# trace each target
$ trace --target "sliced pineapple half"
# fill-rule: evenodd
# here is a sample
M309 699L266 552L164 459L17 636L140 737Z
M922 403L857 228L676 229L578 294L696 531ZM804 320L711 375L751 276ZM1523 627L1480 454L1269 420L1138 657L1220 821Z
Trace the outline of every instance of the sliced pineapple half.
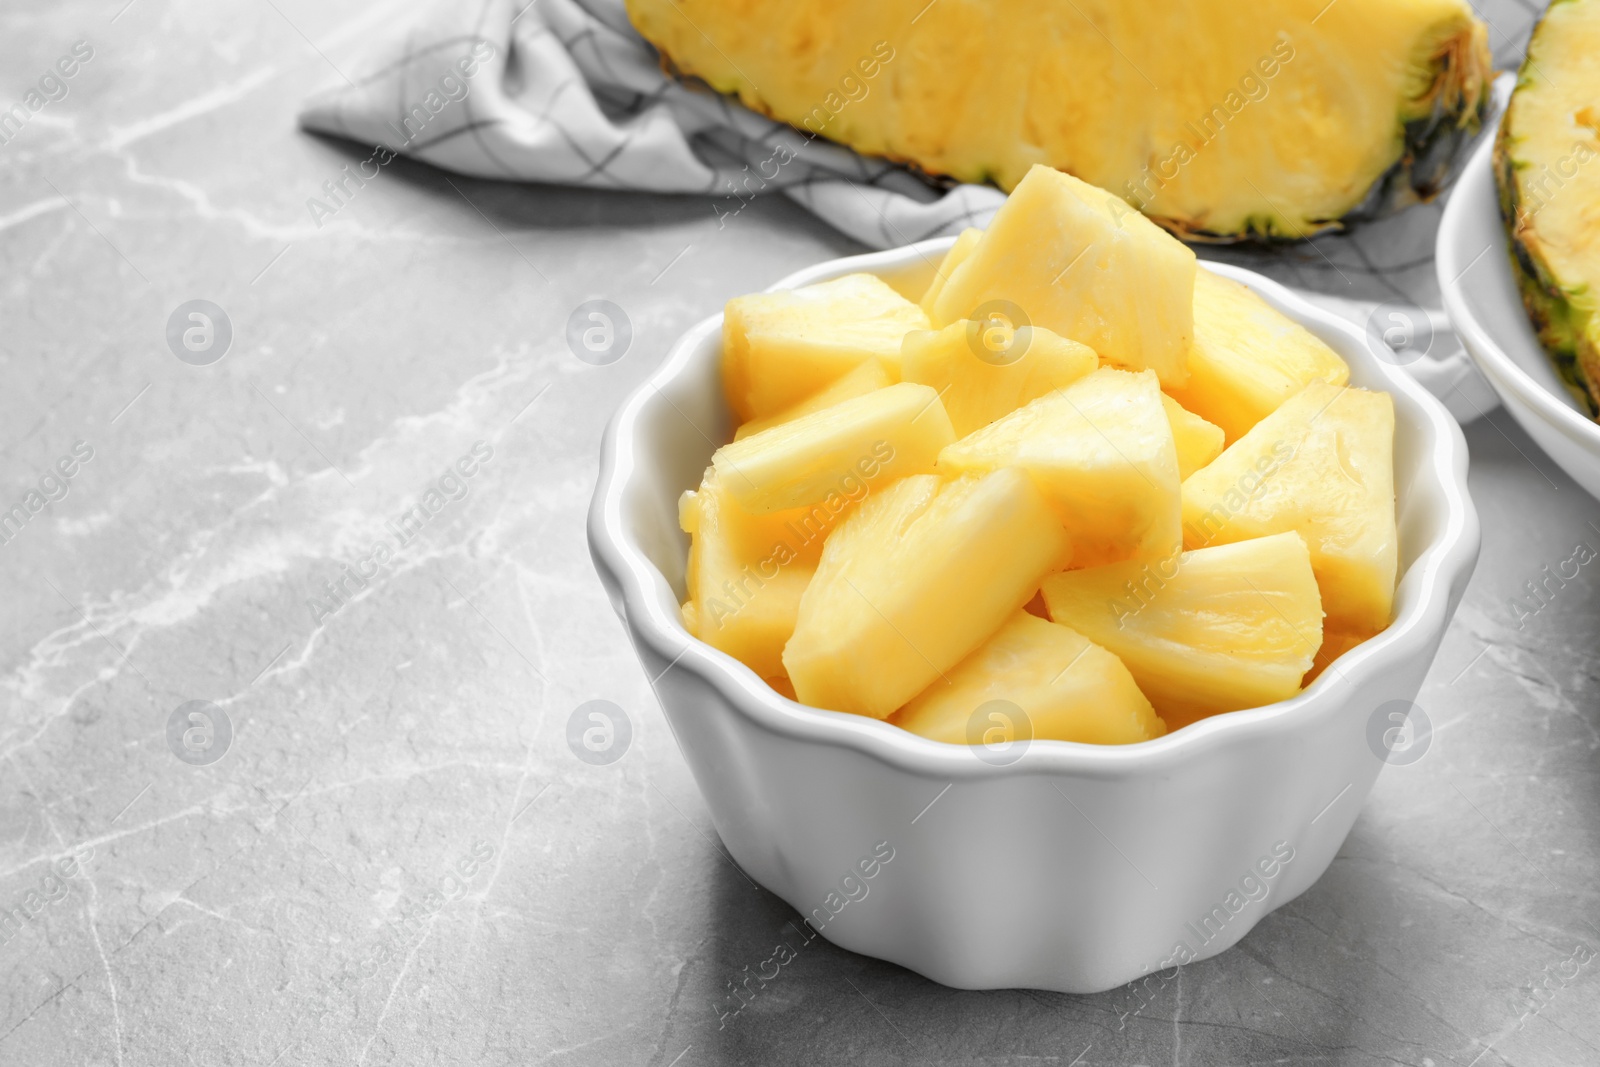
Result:
M1071 385L1036 400L946 448L938 458L938 470L951 475L1017 467L1027 471L1050 500L1071 542L1071 565L1092 566L1129 558L1156 560L1174 555L1181 543L1178 462L1172 433L1154 373L1101 368Z
M1040 581L1065 550L1065 536L1039 491L1024 472L1008 467L985 476L945 482L933 475L911 476L868 498L828 537L818 570L801 600L797 624L781 658L800 701L816 707L885 718L954 667L1032 597Z
M1167 730L1121 660L1071 628L1019 611L983 644L889 719L910 732L939 741L960 744L973 743L973 717L989 702L999 700L1016 705L1026 714L1030 738L1120 745L1162 736Z
M1161 400L1170 425L1176 450L1180 480L1186 479L1196 471L1206 466L1222 453L1225 446L1225 435L1221 428L1190 412L1169 396L1162 394Z
M830 514L825 524L798 511L757 517L744 512L723 489L714 470L709 470L699 490L684 493L679 506L680 525L690 537L686 582L688 597L681 611L687 629L700 639L743 662L763 678L783 673L781 652L793 631L802 595L815 570L828 531L839 517Z
M1393 463L1394 412L1389 394L1314 381L1253 427L1216 460L1182 484L1185 545L1189 547L1248 540L1293 530L1307 542L1330 627L1373 634L1390 622L1396 578L1398 550Z
M1187 358L1193 334L1193 296L1196 266L1195 253L1109 193L1049 167L1035 166L1013 191L965 259L953 271L933 302L930 318L939 327L964 319L985 319L994 305L1012 307L1013 326L1038 325L1093 348L1101 357L1127 369L1154 369L1164 385L1179 385L1188 379Z
M961 232L941 262L920 301L920 305L925 313L930 313L934 304L948 279L956 267L965 260L977 243L982 234L982 230L977 228L967 228Z
M726 304L723 331L723 379L728 402L741 422L766 417L791 407L828 386L870 358L878 358L891 368L897 368L901 341L906 331L930 327L924 311L873 274L854 274L799 289L737 297Z
M724 446L713 455L712 463L720 482L745 511L759 515L807 507L827 500L831 496L856 497L875 487L912 474L931 472L941 450L956 438L936 389L916 383L899 383L811 413Z
M1051 617L1119 656L1161 717L1172 730L1214 714L1266 705L1295 695L1322 642L1322 607L1307 545L1297 532L1191 551L1154 564L1132 561L1051 575L1041 587Z
M964 437L1036 399L1088 375L1099 366L1094 350L1035 325L1008 331L1001 325L962 320L937 331L910 331L902 342L901 371L905 381L923 383L938 390L957 437ZM997 330L1004 335L996 342L988 335Z
M1550 4L1533 31L1518 81L1496 139L1494 162L1501 212L1511 243L1513 273L1540 340L1576 399L1592 417L1600 408L1600 264L1600 138L1600 24L1600 1L1567 0Z
M1222 428L1230 444L1311 381L1321 379L1341 386L1349 380L1349 368L1340 356L1307 329L1273 309L1246 286L1203 269L1196 276L1194 295L1194 341L1188 357L1190 376L1186 385L1168 390L1183 407Z
M784 4L753 4L748 0L626 0L630 19L676 70L698 77L761 112L864 152L913 162L926 172L1013 188L1033 164L1047 163L1114 191L1180 233L1215 238L1303 239L1375 203L1403 203L1437 194L1457 143L1477 128L1493 74L1487 28L1466 0L1187 0L1158 4L1022 0L972 2L800 0Z
M880 360L873 358L865 361L820 392L776 414L742 424L735 433L736 441L779 425L791 422L801 417L892 385L895 380Z

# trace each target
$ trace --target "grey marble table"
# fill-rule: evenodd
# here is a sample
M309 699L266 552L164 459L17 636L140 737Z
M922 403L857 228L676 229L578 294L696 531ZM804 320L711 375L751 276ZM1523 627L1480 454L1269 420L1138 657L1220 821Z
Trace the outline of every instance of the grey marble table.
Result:
M1469 428L1473 490L1484 523L1484 558L1420 699L1437 730L1423 759L1387 769L1326 877L1220 958L1191 967L1140 1010L1126 991L1080 998L1026 991L952 992L895 967L816 943L748 1011L721 1027L713 1005L795 916L730 863L589 563L583 529L603 420L681 331L734 295L855 247L780 200L759 201L722 228L707 202L496 185L397 162L319 226L304 205L360 151L297 132L295 106L371 28L400 16L400 4L114 0L0 11L0 107L20 99L82 40L94 53L0 150L0 509L24 508L0 552L0 1065L549 1064L641 1065L883 1063L1572 1065L1600 1063L1600 772L1600 570L1587 565L1534 614L1511 606L1526 584L1600 538L1600 512L1500 413ZM633 324L631 347L607 367L576 360L563 338L572 309L594 297L615 301ZM624 708L633 736L616 763L581 762L566 741L572 711L596 698ZM1357 246L1335 237L1249 261L1283 274L1345 266L1352 295L1371 296ZM220 307L232 336L196 334L169 346L168 321L193 299ZM1514 58L1530 12L1503 3L1496 50ZM1433 214L1411 216L1424 257Z

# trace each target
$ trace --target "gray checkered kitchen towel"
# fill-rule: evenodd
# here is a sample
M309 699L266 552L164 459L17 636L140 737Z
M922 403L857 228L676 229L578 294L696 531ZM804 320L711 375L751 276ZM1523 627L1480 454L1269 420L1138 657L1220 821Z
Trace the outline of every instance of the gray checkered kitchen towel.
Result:
M888 248L986 223L1005 195L992 187L934 181L882 160L873 159L750 111L735 101L664 75L656 51L632 29L620 0L434 0L377 46L364 71L308 99L299 118L304 128L374 146L377 164L392 152L454 172L485 178L705 196L719 219L734 215L753 195L780 191L837 229L873 248ZM1495 397L1454 343L1435 344L1429 356L1406 365L1464 421L1495 405ZM1365 328L1376 302L1326 297L1298 286L1301 293Z

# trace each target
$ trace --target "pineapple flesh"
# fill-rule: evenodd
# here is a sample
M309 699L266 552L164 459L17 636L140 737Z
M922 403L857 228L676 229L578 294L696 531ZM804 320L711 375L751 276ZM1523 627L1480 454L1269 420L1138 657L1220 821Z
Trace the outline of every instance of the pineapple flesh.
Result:
M1196 277L1194 293L1195 338L1188 359L1190 375L1185 386L1168 390L1183 407L1222 428L1230 444L1311 381L1321 379L1343 386L1349 379L1349 367L1339 355L1302 326L1282 315L1242 284L1202 269Z
M1593 417L1600 409L1600 242L1600 169L1591 165L1600 153L1600 67L1593 61L1600 52L1600 1L1567 0L1550 5L1532 34L1526 58L1496 141L1494 161L1501 211L1510 238L1514 276L1540 340L1581 408Z
M1128 207L1118 197L1049 167L1036 166L1021 180L963 261L952 271L934 301L930 317L936 326L983 316L981 310L998 304L1018 309L1026 321L1093 348L1103 358L1124 368L1154 370L1164 385L1180 385L1187 379L1186 360L1193 334L1192 309L1196 259L1193 252Z
M1175 444L1154 373L1101 368L1069 386L1046 395L947 447L938 458L938 470L949 475L1017 467L1030 473L1051 502L1070 537L1072 566L1092 566L1129 558L1156 560L1174 555L1181 543L1180 485Z
M974 740L973 717L989 702L998 700L1017 705L1027 717L1026 738L1120 745L1162 736L1167 730L1119 658L1068 627L1019 611L983 644L889 719L910 732L939 741L966 745Z
M736 439L716 450L699 489L681 498L679 523L691 536L682 619L687 631L748 665L777 692L809 706L877 718L938 741L986 745L1001 727L994 708L1013 705L1008 737L1134 744L1213 715L1286 700L1390 621L1398 563L1391 397L1346 386L1350 370L1332 350L1242 286L1198 269L1192 252L1115 198L1060 172L1034 167L985 231L969 230L952 246L918 305L912 277L899 274L898 290L865 273L728 303L722 381L740 423Z
M957 438L964 437L1053 390L1064 387L1096 370L1100 361L1093 350L1036 325L1007 330L1003 325L962 320L937 331L912 331L904 337L900 367L905 381L927 384L939 392ZM995 333L1002 334L998 342L990 340Z
M827 528L805 532L799 512L760 517L747 514L730 499L711 470L698 491L686 493L680 503L680 525L691 536L686 579L688 598L682 610L687 628L701 640L734 657L765 678L783 673L781 653L794 628L801 598L821 555Z
M1065 624L1119 657L1169 728L1176 729L1210 715L1266 705L1295 695L1322 642L1322 607L1307 545L1297 532L1195 550L1153 564L1135 561L1055 574L1045 580L1041 589L1052 621Z
M834 383L869 358L882 359L896 379L902 337L910 330L930 328L923 311L873 274L855 274L794 290L737 297L726 305L723 329L723 379L728 403L741 422L767 417L790 408Z
M1329 669L1337 659L1375 635L1370 632L1354 632L1325 628L1322 644L1314 658L1313 665L1304 677L1303 686L1308 686Z
M942 449L956 438L936 390L916 383L899 383L809 414L726 445L713 455L712 464L723 486L748 513L766 514L814 505L832 496L847 495L912 474L931 472Z
M742 424L735 433L736 441L812 413L887 387L895 382L881 360L874 358L865 361L820 392L776 414Z
M947 673L1027 603L1065 548L1064 535L1039 491L1024 472L1009 467L987 475L945 482L935 475L910 476L865 500L827 539L818 568L800 603L798 620L781 658L800 701L812 706L885 718Z
M1329 626L1371 634L1383 629L1390 622L1396 578L1398 547L1393 470L1394 412L1389 394L1313 382L1231 445L1217 460L1182 483L1185 546L1192 548L1254 539L1293 530L1308 544Z
M739 0L625 0L630 19L673 68L738 97L754 110L866 153L912 162L926 172L1013 189L1034 163L1046 163L1116 193L1180 235L1211 239L1299 239L1339 225L1342 218L1435 195L1456 146L1479 127L1492 72L1487 29L1466 0L1181 0L1160 4L967 0L962 2L810 0L778 5ZM754 175L735 191L746 198L766 183Z
M947 280L956 267L965 260L977 243L982 234L982 230L977 228L967 228L960 233L940 264L919 302L925 313L931 314L932 307Z
M1180 481L1185 479L1214 460L1224 450L1225 436L1221 428L1190 412L1166 394L1162 394L1161 400L1172 432L1176 449Z

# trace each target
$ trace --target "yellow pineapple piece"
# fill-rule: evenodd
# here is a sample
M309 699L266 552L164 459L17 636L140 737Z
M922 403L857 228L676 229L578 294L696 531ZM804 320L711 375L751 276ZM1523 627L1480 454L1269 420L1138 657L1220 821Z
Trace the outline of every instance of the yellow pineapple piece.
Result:
M911 476L868 498L828 537L817 572L801 601L798 622L781 658L800 701L818 707L885 718L956 665L1031 598L1042 578L1066 549L1065 537L1039 490L1022 470L1006 468L984 476L945 482L933 475Z
M686 579L688 598L681 611L689 633L736 658L764 677L782 673L781 652L794 628L801 597L818 563L826 530L805 532L803 513L791 512L767 516L749 516L732 501L711 469L697 492L685 493L680 501L680 524L691 538Z
M1173 437L1155 374L1101 368L1065 388L1038 399L947 447L937 459L940 473L957 474L1017 466L1031 474L1054 507L1070 538L1072 566L1092 566L1129 558L1153 560L1170 557L1181 545L1178 465Z
M878 357L888 367L897 368L901 339L908 330L929 328L924 311L874 275L855 274L794 290L739 296L726 304L723 331L723 380L728 403L741 422L766 417L789 408L838 380L868 358Z
M924 383L938 390L957 437L964 437L1035 399L1082 378L1097 368L1099 359L1089 347L1061 337L1042 327L1022 327L1005 333L996 346L987 335L990 325L964 319L937 331L911 331L902 342L901 373L905 381Z
M1312 667L1304 677L1302 686L1307 687L1329 668L1332 663L1347 652L1374 636L1374 633L1361 633L1329 629L1325 628L1322 643L1314 658Z
M1002 700L1019 706L1027 717L1028 738L1120 745L1162 736L1167 730L1119 658L1068 627L1019 611L983 644L889 719L910 732L939 741L966 745L981 737L988 724L972 729L973 715L989 701Z
M1394 413L1389 394L1313 381L1226 449L1220 457L1183 483L1184 542L1190 547L1246 540L1293 530L1307 542L1330 627L1373 634L1388 625L1392 610L1398 551L1393 464Z
M955 268L934 301L929 317L937 328L964 319L987 317L978 310L992 301L1013 303L1032 325L1041 326L1093 348L1102 357L1124 368L1154 370L1164 385L1175 386L1187 380L1186 362L1193 334L1194 252L1112 194L1043 165L1033 167L1014 189L964 261Z
M982 230L975 228L967 228L962 231L946 254L920 301L920 305L925 313L931 313L934 304L948 279L956 267L965 260L982 235Z
M1188 361L1190 376L1187 384L1170 390L1181 406L1222 428L1229 444L1313 380L1322 379L1341 386L1350 380L1348 366L1337 353L1305 328L1279 313L1244 285L1202 269L1196 274L1194 290L1194 338Z
M1306 543L1296 532L1196 550L1153 564L1131 561L1052 575L1041 586L1052 620L1072 627L1121 659L1169 728L1176 729L1209 715L1265 705L1294 696L1323 639L1321 602Z
M865 361L820 392L774 415L744 423L735 433L736 441L812 413L889 386L896 381L880 360L873 358Z
M913 474L931 472L941 449L955 437L937 392L927 385L899 383L812 413L724 446L713 455L712 463L723 486L743 509L755 515L808 506Z
M1173 434L1177 455L1180 480L1186 479L1196 471L1212 462L1224 450L1224 434L1220 428L1185 409L1164 393L1161 399Z

